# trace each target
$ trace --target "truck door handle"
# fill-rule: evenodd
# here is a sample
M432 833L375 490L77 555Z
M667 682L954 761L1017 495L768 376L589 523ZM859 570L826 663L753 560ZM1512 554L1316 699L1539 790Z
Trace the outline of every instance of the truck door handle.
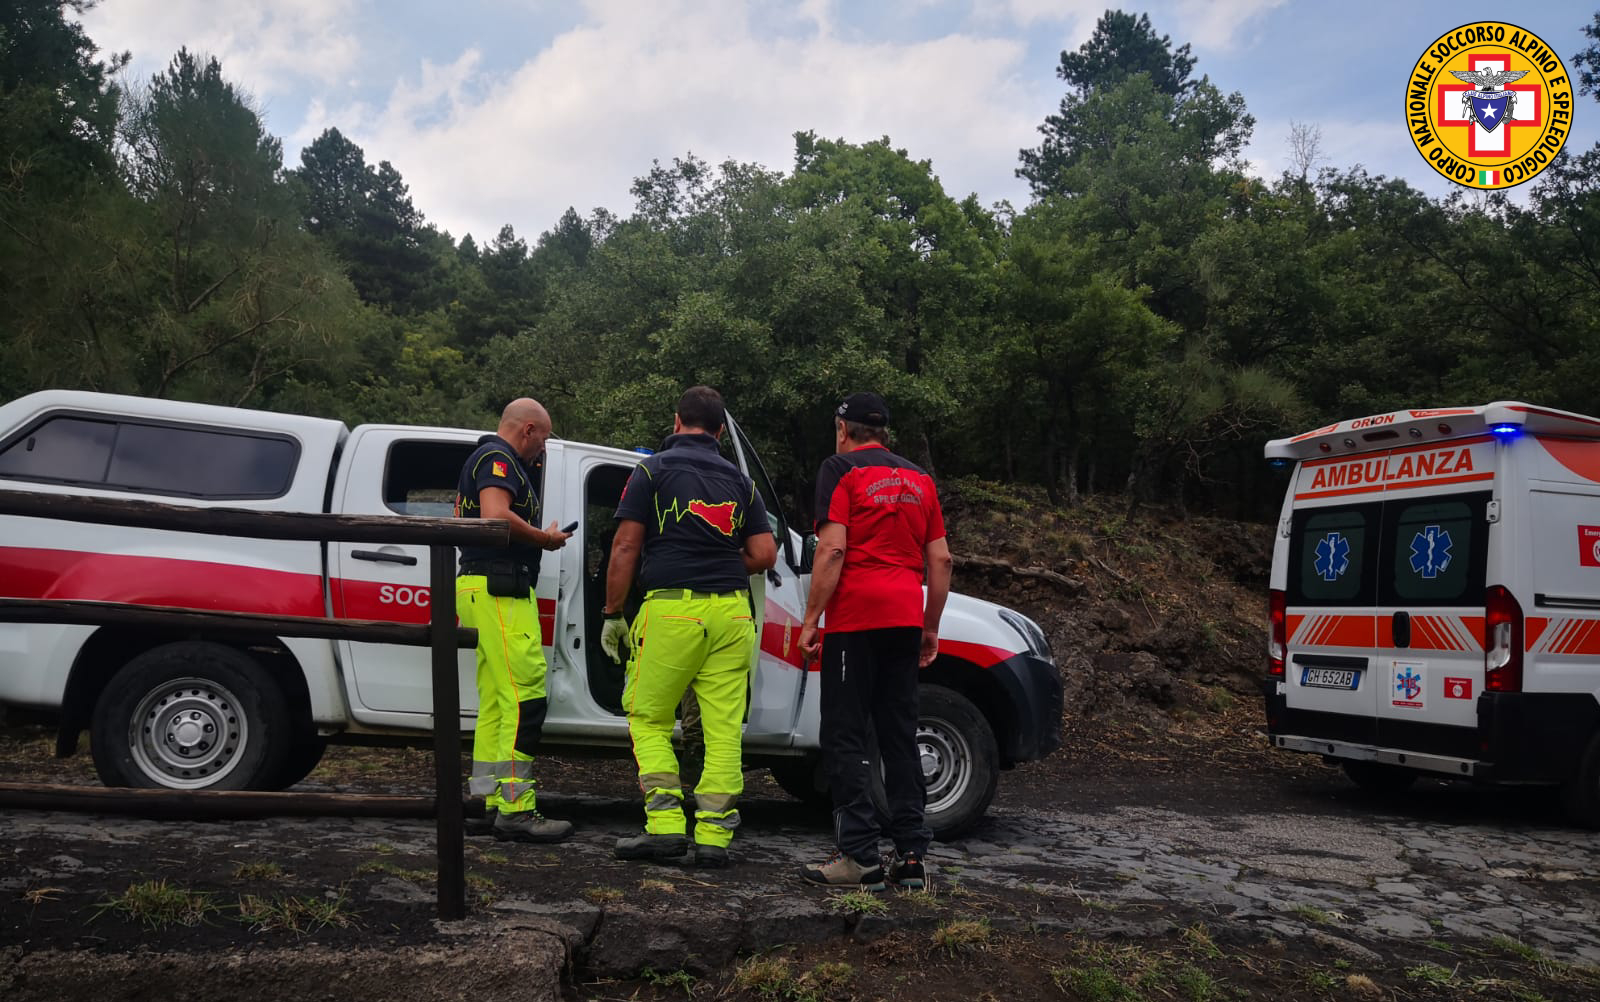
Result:
M1392 630L1394 646L1398 648L1408 648L1410 643L1411 625L1409 614L1403 611L1396 611L1392 617Z
M378 562L386 562L409 566L414 566L419 562L415 556L402 553L388 553L380 551L362 550L352 550L351 555L353 559Z

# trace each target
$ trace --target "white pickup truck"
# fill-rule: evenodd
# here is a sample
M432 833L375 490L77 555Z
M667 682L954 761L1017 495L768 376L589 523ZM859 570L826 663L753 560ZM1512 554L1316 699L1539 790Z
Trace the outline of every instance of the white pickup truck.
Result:
M0 703L45 710L59 718L58 755L71 755L86 727L97 772L108 785L270 790L295 784L316 766L328 742L425 741L432 730L429 654L425 648L263 636L249 643L196 634L80 626L0 624ZM481 433L463 429L345 424L312 417L76 391L43 391L0 406L0 487L66 495L134 498L205 507L358 514L449 515L458 471ZM430 600L426 547L272 541L0 516L0 597L89 600L300 616L426 622ZM931 827L948 837L983 817L1002 769L1049 754L1060 744L1061 680L1040 628L1013 610L952 593L943 620L940 658L922 673L920 741ZM622 669L600 651L601 560L609 545L614 510L637 453L552 438L544 466L542 519L581 524L571 543L543 560L536 591L549 668L545 749L582 748L627 753L630 740L621 707ZM781 786L803 799L827 802L819 758L819 685L803 664L796 640L808 585L807 540L790 525L756 454L730 419L730 457L752 476L763 496L781 549L777 569L750 580L763 619L744 736L746 764L770 767ZM476 707L472 651L460 652L461 730L470 732Z

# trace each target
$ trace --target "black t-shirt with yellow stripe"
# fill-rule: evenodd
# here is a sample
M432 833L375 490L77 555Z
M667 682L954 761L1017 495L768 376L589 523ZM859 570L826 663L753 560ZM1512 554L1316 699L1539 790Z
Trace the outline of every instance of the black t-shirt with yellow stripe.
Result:
M538 490L543 464L543 453L531 463L524 464L510 444L496 434L482 436L479 446L467 460L458 479L458 490L455 506L455 517L472 518L482 517L479 492L488 487L501 488L512 495L510 509L531 525L539 526L540 504ZM461 562L513 556L526 566L536 580L542 550L535 545L513 539L508 548L477 546L461 547Z

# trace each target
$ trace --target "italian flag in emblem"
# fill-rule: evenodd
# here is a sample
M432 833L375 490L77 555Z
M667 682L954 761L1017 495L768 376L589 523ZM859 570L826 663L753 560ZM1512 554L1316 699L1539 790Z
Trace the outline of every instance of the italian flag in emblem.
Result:
M1480 184L1493 185L1497 185L1503 181L1502 171L1494 170L1480 170L1478 180Z

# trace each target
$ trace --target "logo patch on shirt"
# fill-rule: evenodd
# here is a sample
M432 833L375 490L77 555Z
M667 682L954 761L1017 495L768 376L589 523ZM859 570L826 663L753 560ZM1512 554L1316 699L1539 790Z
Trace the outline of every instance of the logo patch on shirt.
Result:
M494 461L492 464L492 475L503 478L508 476L507 464L499 461Z
M730 501L712 504L699 500L692 500L687 504L688 512L698 517L724 535L732 537L735 526L735 517L738 501Z

